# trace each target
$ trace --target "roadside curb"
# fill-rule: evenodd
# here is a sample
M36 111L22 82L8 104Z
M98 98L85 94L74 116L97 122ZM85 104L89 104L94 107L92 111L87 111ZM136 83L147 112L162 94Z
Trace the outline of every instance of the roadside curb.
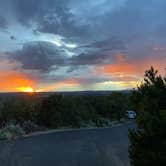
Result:
M102 127L91 127L87 128L89 127L85 128L87 127L83 128L77 128L61 129L55 129L44 131L39 131L24 135L23 135L20 137L17 138L26 138L30 137L43 135L47 134L56 133L66 132L77 131L94 130L98 129L98 130L102 129L106 129L111 128L118 127L125 124L129 124L133 122L134 121L127 120L129 121L121 122L116 124L110 125L112 126Z

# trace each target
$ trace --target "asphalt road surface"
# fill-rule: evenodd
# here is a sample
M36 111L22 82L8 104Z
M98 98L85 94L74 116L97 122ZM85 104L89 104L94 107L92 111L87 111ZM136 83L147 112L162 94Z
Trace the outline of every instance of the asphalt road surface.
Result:
M130 122L122 125L108 128L87 130L67 131L57 132L53 133L35 136L25 138L21 138L13 141L0 141L0 166L129 166L128 149L128 143L129 145L128 137L128 129L135 127L134 122Z

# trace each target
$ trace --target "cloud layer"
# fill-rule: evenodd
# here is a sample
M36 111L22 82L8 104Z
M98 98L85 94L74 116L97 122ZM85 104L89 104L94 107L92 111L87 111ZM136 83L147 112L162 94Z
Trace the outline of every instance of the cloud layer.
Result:
M101 90L108 89L118 89L131 88L142 79L143 72L152 65L163 72L165 67L166 58L165 54L166 48L166 35L165 26L166 28L165 10L166 4L165 0L151 0L147 1L143 0L136 1L130 0L119 0L115 1L105 0L87 0L83 1L71 0L35 0L6 0L0 7L0 59L8 65L0 67L0 73L7 72L6 73L10 76L5 78L7 81L14 77L18 72L26 80L31 80L33 88L39 88L47 90L76 90L97 89ZM12 90L0 84L0 91L10 91ZM21 85L16 82L12 91ZM4 76L0 74L1 80Z

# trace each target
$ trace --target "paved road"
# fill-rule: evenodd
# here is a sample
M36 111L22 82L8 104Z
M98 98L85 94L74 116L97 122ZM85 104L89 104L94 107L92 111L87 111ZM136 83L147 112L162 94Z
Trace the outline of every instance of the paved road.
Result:
M119 126L102 129L83 130L77 131L71 131L57 132L44 135L33 136L31 137L18 139L14 141L0 141L0 166L129 166L128 151L128 128L132 128L136 125L132 122Z

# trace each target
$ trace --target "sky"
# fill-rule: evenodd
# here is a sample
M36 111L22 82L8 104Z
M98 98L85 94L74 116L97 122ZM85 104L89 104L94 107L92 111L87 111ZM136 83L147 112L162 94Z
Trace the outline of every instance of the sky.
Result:
M0 0L1 3L0 8L0 92L6 92L25 91L29 92L34 91L70 91L93 90L119 90L130 89L137 86L143 79L144 71L150 68L150 66L154 66L161 74L165 74L166 60L166 0L109 0L61 0Z

